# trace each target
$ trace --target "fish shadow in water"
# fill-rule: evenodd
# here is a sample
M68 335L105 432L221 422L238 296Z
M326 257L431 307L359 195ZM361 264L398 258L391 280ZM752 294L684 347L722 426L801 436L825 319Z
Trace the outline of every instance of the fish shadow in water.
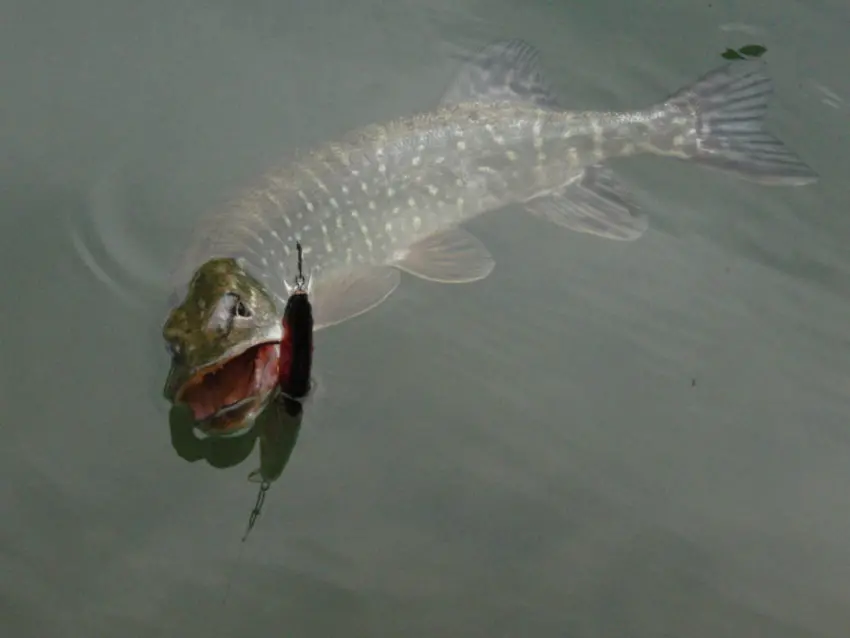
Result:
M191 463L203 460L216 469L226 469L239 465L251 455L259 438L259 467L249 474L249 480L258 483L275 481L282 475L296 444L304 414L304 409L301 403L282 396L274 400L257 418L250 430L238 436L232 437L199 436L196 431L196 424L189 411L182 406L173 405L169 412L169 423L172 447L180 458Z

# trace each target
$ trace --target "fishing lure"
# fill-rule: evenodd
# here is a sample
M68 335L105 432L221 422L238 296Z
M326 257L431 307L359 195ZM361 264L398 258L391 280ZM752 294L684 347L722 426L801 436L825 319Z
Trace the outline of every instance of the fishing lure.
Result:
M312 387L311 379L313 348L313 329L314 325L312 307L309 297L309 285L303 274L303 255L301 245L299 241L296 245L298 258L298 271L294 286L289 287L289 297L285 307L282 321L283 335L280 346L280 350L278 384L281 392L285 398L301 401L308 395Z

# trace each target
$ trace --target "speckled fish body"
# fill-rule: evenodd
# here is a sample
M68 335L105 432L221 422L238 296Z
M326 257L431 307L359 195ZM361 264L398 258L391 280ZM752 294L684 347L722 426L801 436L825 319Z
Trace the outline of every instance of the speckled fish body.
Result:
M771 85L762 61L736 61L719 68L654 105L624 112L577 112L564 109L540 70L537 50L520 40L508 40L485 47L463 65L437 107L430 111L359 129L340 140L301 154L281 169L272 170L201 226L178 272L183 304L169 317L164 334L191 368L279 335L279 323L269 319L284 308L294 267L295 241L302 243L311 279L311 295L317 329L344 321L376 307L398 287L402 271L435 282L460 283L487 278L495 265L488 249L462 225L484 213L512 205L569 230L620 240L636 240L646 231L649 219L606 163L611 158L641 155L667 156L716 169L766 185L802 185L818 179L816 173L763 127ZM228 329L227 313L235 313L237 300L260 300L262 321L253 308L252 339Z

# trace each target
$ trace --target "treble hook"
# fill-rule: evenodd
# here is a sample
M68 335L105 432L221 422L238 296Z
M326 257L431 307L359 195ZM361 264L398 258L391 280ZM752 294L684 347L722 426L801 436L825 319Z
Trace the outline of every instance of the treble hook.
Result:
M260 486L255 505L251 513L246 531L241 541L244 543L254 526L261 513L266 494L271 484L269 481L263 480Z

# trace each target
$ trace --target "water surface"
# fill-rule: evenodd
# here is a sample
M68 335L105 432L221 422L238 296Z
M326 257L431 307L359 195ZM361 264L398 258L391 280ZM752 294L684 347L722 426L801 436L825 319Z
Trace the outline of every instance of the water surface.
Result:
M848 100L846 9L840 2L712 2L562 3L503 0L287 3L192 0L180 3L8 2L3 28L0 254L6 310L0 319L0 402L4 407L0 609L3 627L14 636L297 636L844 637L850 624L850 524L846 495L850 472L848 328ZM159 335L166 299L165 276L199 214L291 149L329 139L353 127L434 105L457 65L457 55L500 37L522 37L536 44L564 102L576 108L629 108L647 105L715 66L726 47L765 44L776 88L769 125L822 175L819 185L800 189L767 189L691 166L648 158L616 164L649 211L652 227L639 242L623 244L560 230L516 210L501 211L470 225L498 260L492 277L469 286L440 286L411 278L379 310L320 334L316 345L321 392L307 414L289 465L269 493L263 514L240 555L240 540L257 490L246 478L257 463L257 450L233 468L186 462L171 445L167 406L159 395L168 363Z

